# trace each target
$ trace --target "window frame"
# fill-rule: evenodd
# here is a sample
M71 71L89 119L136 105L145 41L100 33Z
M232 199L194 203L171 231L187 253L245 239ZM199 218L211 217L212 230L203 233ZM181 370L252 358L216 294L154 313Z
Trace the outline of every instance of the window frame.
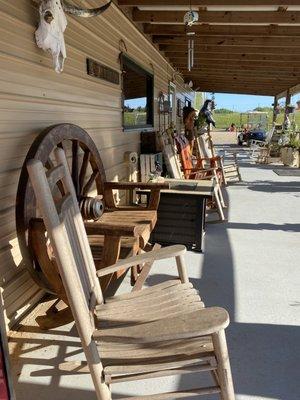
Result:
M122 126L124 132L143 129L143 130L152 129L154 128L154 74L150 72L139 64L136 61L124 54L121 54L120 61L121 59L121 65L122 77L121 81L122 99L122 105L121 103L122 111ZM147 80L146 83L146 106L149 107L147 113L147 123L138 125L125 125L125 113L124 109L126 100L124 94L124 67L125 65L129 66L132 70L139 74L145 75Z

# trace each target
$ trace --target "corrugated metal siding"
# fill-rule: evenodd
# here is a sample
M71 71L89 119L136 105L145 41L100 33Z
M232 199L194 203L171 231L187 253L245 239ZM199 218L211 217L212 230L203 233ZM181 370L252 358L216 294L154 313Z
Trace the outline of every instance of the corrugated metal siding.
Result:
M0 0L0 275L1 285L4 289L4 296L7 318L12 323L25 311L39 299L42 294L38 287L32 281L22 263L15 231L15 199L20 170L29 147L36 136L46 127L54 123L72 122L87 130L97 144L109 179L125 180L127 171L123 161L124 151L139 151L139 132L122 132L121 87L87 76L86 71L86 57L90 57L120 71L119 58L120 49L119 44L121 38L125 41L128 55L155 75L155 98L160 91L168 92L168 81L172 75L172 69L156 50L114 5L103 16L90 19L68 17L68 27L65 35L68 55L64 73L59 75L53 71L51 57L37 48L34 39L34 34L38 21L38 13L30 0ZM85 1L85 6L99 6L99 1ZM155 123L157 127L158 120L156 112Z

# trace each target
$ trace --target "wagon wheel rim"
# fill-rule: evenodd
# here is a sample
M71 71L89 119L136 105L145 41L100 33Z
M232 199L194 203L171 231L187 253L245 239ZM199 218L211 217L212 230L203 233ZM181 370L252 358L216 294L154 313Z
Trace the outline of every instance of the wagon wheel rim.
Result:
M104 168L97 148L92 139L84 129L72 124L60 124L49 127L43 131L37 137L32 144L28 152L22 167L17 193L16 208L16 227L20 250L23 259L23 263L36 283L49 292L53 292L53 288L51 287L34 255L34 251L30 247L29 237L30 223L32 219L37 217L37 210L35 196L29 178L26 166L28 160L33 159L41 160L46 169L53 167L51 156L56 147L60 147L66 150L66 145L71 146L71 156L70 169L77 197L79 202L88 195L89 191L94 188L99 196L103 195L103 184L106 180Z

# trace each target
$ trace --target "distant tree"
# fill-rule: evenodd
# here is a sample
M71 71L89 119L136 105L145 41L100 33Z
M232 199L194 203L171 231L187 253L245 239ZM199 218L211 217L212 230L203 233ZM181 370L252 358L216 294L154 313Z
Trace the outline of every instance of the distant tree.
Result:
M268 112L273 111L273 108L271 107L257 107L253 109L253 111L264 112Z
M235 111L233 111L229 109L223 108L218 108L220 109L216 109L215 112L217 114L231 114Z
M202 92L196 92L195 96L194 105L195 109L200 110L203 104L203 96Z

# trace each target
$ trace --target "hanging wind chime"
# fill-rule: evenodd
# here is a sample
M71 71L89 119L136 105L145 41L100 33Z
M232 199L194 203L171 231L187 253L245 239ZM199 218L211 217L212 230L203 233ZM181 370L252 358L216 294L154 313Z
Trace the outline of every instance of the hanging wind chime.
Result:
M194 66L194 38L195 32L191 31L187 31L188 43L188 72L189 70L189 73ZM192 10L191 3L190 1L190 10L185 14L184 18L184 22L186 26L186 27L190 27L199 20L199 16L198 12Z

